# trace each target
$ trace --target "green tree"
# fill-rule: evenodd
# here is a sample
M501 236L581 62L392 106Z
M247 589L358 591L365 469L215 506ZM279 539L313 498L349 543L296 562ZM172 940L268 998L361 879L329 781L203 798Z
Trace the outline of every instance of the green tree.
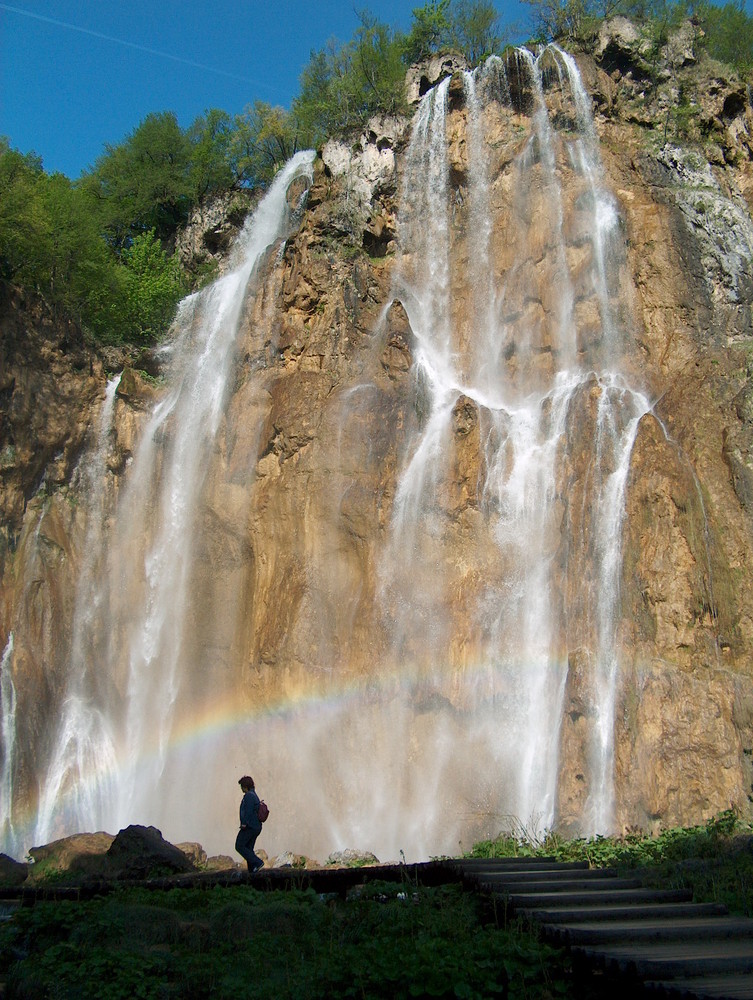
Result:
M300 127L293 115L285 109L260 101L256 101L235 117L228 152L231 169L237 183L253 187L267 185L279 168L300 148L305 148L306 136L301 143Z
M414 8L412 12L413 19L411 29L404 42L404 57L406 62L410 64L427 58L449 45L452 37L452 27L449 15L450 0L431 0L422 7Z
M585 0L523 0L531 9L532 28L534 37L545 42L558 39L578 37L582 23L588 12Z
M235 128L234 120L226 112L216 109L210 109L196 119L188 130L189 154L188 174L191 199L195 204L218 192L231 189L236 183L238 179L233 170L231 149Z
M403 37L363 11L360 16L361 24L356 34L354 57L357 76L365 93L365 113L367 117L376 112L395 114L404 110L405 100L404 90L405 80L405 67L403 61L404 41Z
M452 12L452 43L461 50L471 65L476 65L501 48L502 40L499 30L499 16L493 4L484 0L456 0Z
M33 276L37 269L38 247L44 227L43 207L39 193L43 175L41 159L33 153L25 155L9 147L7 139L0 137L0 277L23 283L35 280Z
M293 104L293 114L301 129L314 142L359 129L377 112L394 113L404 106L404 65L401 58L404 48L403 37L365 14L361 14L361 24L354 38L344 45L332 39L325 48L313 53L301 76L300 92Z
M185 289L176 255L169 256L163 249L155 231L151 230L134 237L130 246L122 253L126 307L130 334L145 340L154 340L164 333L172 319L178 302Z
M172 111L150 115L118 146L106 146L106 153L97 160L94 168L81 179L81 186L95 207L107 238L118 251L128 246L134 236L153 228L162 242L171 238L179 225L187 220L195 191L191 178L191 144Z
M713 58L732 65L744 72L753 66L753 18L746 13L743 0L718 6L708 2L701 3L696 11L704 32L706 49Z
M99 338L112 339L118 337L123 324L123 299L117 261L101 237L98 222L87 201L65 176L58 173L48 176L42 169L41 161L33 154L24 156L3 142L0 146L0 275L25 289L42 294L50 304L75 319Z
M39 190L41 216L44 221L39 234L38 253L37 287L48 301L74 319L98 339L110 341L123 339L125 321L123 287L118 260L101 236L97 219L85 197L63 174L43 175Z

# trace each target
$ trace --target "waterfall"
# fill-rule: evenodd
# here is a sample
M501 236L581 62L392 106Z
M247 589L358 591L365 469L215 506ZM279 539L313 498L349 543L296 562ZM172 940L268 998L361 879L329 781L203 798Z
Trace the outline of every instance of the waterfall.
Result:
M565 725L581 715L582 797L569 807L583 833L607 832L615 826L615 735L620 679L622 537L630 459L641 418L651 407L625 360L632 332L631 293L616 200L608 189L590 108L576 63L552 45L536 57L526 49L429 90L416 111L402 162L397 214L399 252L389 272L390 296L374 329L358 331L358 346L341 342L338 318L321 353L284 358L274 350L281 327L274 275L261 266L293 227L288 187L298 176L313 177L313 153L299 154L282 170L241 234L229 273L181 303L170 340L160 351L165 376L152 405L127 415L125 471L108 477L111 426L118 425L118 383L109 383L93 446L77 472L88 528L79 563L69 665L44 766L33 836L36 842L79 830L154 823L171 839L199 838L209 850L228 850L235 779L247 771L268 782L273 813L264 847L315 853L347 846L374 850L382 859L448 853L509 826L541 830L562 820ZM15 693L11 682L12 638L2 666L2 804L13 795ZM394 386L382 369L383 334L393 300L402 303L410 356ZM320 428L302 448L278 456L272 444L298 419ZM317 267L347 274L342 258L309 233ZM307 386L323 385L320 414L308 412ZM307 331L315 326L319 303L294 318ZM222 523L227 549L214 551L215 523ZM21 835L6 824L4 839L18 848ZM386 454L388 472L373 473Z
M13 814L14 768L17 732L16 725L16 715L17 701L15 688L10 670L13 652L13 633L10 633L0 661L0 746L2 753L0 768L0 837L5 851L11 854L15 854L24 847L18 841L12 818Z
M95 643L96 623L107 613L101 579L104 570L105 512L107 460L116 392L120 379L119 375L108 382L92 448L85 453L74 480L84 500L87 532L76 590L69 671L47 775L41 787L36 832L37 842L48 843L56 823L72 829L80 822L92 823L102 815L110 794L116 764L113 734L101 694L97 668L101 651ZM59 800L63 792L67 793L62 809Z
M152 410L132 458L111 531L105 535L101 518L92 511L74 618L70 678L61 713L59 734L43 781L34 838L45 843L58 831L124 827L136 817L143 822L163 822L164 780L176 704L191 677L184 637L199 506L203 483L224 414L242 306L255 269L269 247L286 234L288 221L287 189L294 176L310 175L313 154L306 152L298 155L280 172L243 231L234 252L234 269L203 291L181 302L171 341L161 352L168 370L169 388ZM103 482L108 423L117 384L111 381L101 421L99 444L81 478L85 488Z
M418 677L456 710L451 724L440 718L430 736L439 765L428 782L433 794L456 782L457 760L472 768L471 746L498 783L482 793L493 823L514 817L513 825L549 827L557 821L560 731L568 674L567 636L574 638L591 667L586 693L590 718L588 795L581 819L584 832L605 832L614 826L614 727L619 669L617 639L625 486L638 422L650 405L642 392L629 386L620 371L622 339L615 302L620 254L615 203L605 184L590 110L574 60L552 46L538 57L521 48L518 62L531 79L533 133L515 160L518 228L507 273L494 274L493 197L479 89L489 90L487 76L499 73L496 59L464 79L467 169L454 189L446 146L448 80L426 96L417 114L406 158L401 215L401 262L393 292L405 307L417 343L413 378L427 396L425 420L408 450L396 493L389 546L382 564L382 598L391 623L396 658L410 658ZM452 418L460 406L477 415L480 432L479 509L492 552L484 558L485 585L477 588L466 614L476 631L467 644L472 653L453 656L447 593L460 591L460 572L442 553L453 530L442 500L456 433ZM575 305L585 298L583 269L572 271L563 184L585 188L577 203L592 216L587 228L591 259L585 278L587 294L598 303L599 329L587 345ZM584 420L591 420L590 453L583 473L589 480L586 538L579 534L566 468L572 462L567 442ZM558 134L550 117L541 67L553 59L562 90L574 105L574 139ZM577 622L565 597L568 575L586 560L590 576L580 581L584 611ZM452 290L471 267L469 300L453 312ZM531 266L533 241L545 248L547 269L543 279ZM449 738L456 761L449 765L444 747ZM528 306L538 299L546 306L537 316ZM595 412L589 417L586 397L597 397ZM571 170L563 170L563 144Z

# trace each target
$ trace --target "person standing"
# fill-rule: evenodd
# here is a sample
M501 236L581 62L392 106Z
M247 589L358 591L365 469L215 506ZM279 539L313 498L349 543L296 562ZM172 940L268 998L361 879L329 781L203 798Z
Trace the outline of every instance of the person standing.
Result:
M254 851L255 842L262 829L262 823L259 817L259 810L260 800L255 790L255 784L253 778L249 776L244 776L239 781L243 796L240 806L240 827L235 844L235 850L246 860L249 872L253 874L260 870L264 865L263 860L256 855Z

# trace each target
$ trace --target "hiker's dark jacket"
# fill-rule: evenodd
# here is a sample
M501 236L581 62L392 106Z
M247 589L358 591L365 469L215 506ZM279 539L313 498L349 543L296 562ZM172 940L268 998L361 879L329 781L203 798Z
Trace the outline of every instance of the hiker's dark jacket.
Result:
M251 790L244 794L243 798L240 805L240 824L254 831L257 835L261 832L262 826L258 816L258 812L260 800L255 791Z

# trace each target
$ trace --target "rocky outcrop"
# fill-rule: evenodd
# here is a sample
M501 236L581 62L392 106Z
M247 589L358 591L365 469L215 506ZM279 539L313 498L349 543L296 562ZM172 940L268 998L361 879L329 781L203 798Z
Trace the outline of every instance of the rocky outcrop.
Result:
M405 119L380 116L373 118L355 146L338 140L329 140L322 149L321 162L325 178L334 182L323 202L315 188L308 203L318 211L320 227L328 236L356 248L365 250L371 257L382 257L396 250L395 198L397 187L396 152L405 137L407 123Z
M246 218L256 199L254 195L243 189L238 189L227 192L222 192L203 201L194 209L188 222L176 237L175 249L183 269L197 284L220 273L231 257L230 250L243 225Z
M450 52L437 55L423 61L411 67L406 77L406 96L409 104L414 105L432 88L444 79L468 68L467 61L462 54L455 52Z
M52 491L70 482L74 467L86 442L91 411L102 394L102 366L85 343L81 330L70 321L59 317L42 301L27 297L3 283L0 287L0 533L0 552L17 538L28 500L46 490Z

